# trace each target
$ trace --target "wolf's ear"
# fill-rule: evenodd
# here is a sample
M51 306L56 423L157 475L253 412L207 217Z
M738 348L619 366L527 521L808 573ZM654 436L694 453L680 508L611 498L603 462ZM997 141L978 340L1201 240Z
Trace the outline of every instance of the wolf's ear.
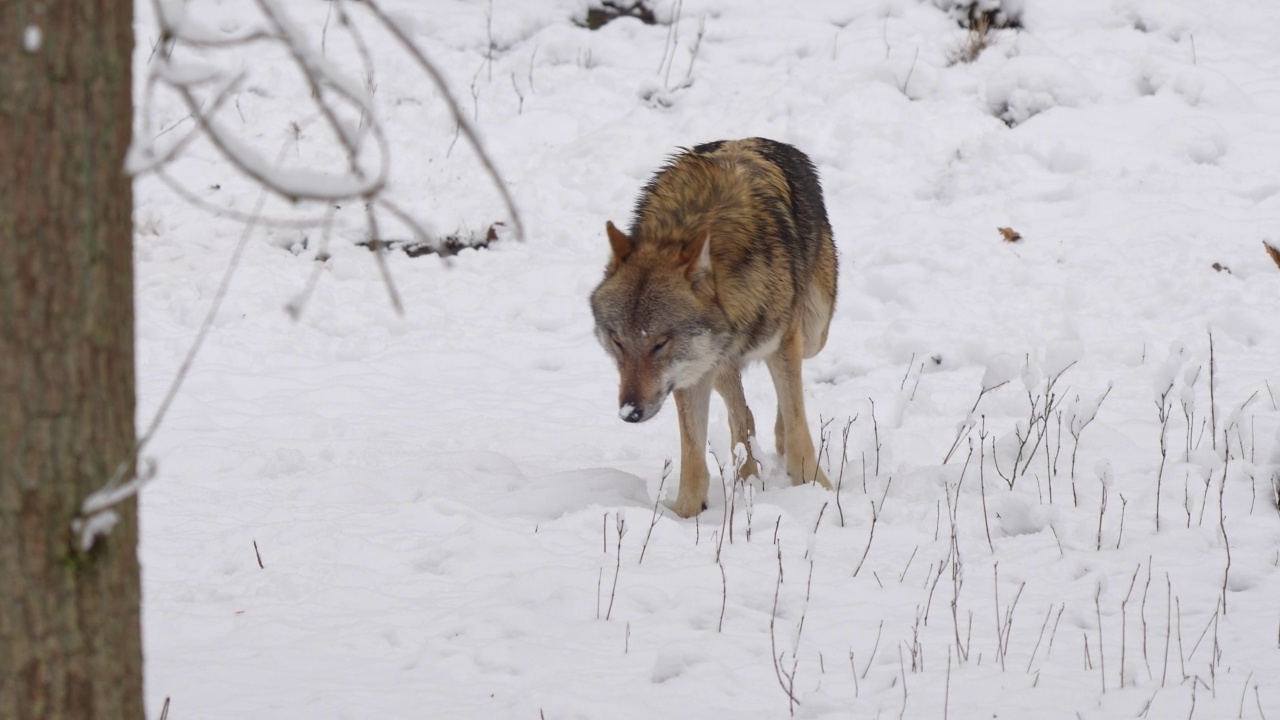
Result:
M693 239L686 244L680 256L680 261L685 268L687 274L691 277L707 272L711 269L711 263L709 233L709 228L702 228Z
M634 249L634 244L630 238L616 227L611 221L607 221L606 226L607 235L612 249L613 255L611 266L615 267L624 261Z

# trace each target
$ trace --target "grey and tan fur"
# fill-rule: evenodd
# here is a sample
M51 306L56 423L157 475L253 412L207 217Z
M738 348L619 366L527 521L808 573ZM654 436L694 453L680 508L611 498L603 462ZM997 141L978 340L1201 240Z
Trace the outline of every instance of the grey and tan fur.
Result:
M705 510L709 478L705 455L709 400L713 387L726 401L733 444L746 447L742 476L759 475L750 445L756 429L742 389L741 368L748 362L764 359L777 390L776 449L784 458L793 484L812 481L831 487L818 462L804 409L800 361L815 355L825 344L836 297L837 257L816 171L808 157L789 145L761 138L706 143L676 156L654 176L641 193L629 231L624 234L610 222L605 225L612 251L604 279L590 297L599 341L614 358L620 373L620 416L628 422L642 422L654 416L674 391L681 435L680 489L673 509L685 518Z

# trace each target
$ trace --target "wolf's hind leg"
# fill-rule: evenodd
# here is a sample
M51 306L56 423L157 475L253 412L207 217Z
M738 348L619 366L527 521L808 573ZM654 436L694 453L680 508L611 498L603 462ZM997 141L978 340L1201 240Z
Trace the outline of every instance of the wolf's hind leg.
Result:
M829 489L831 485L818 464L813 442L805 416L801 369L803 341L798 327L789 332L776 352L766 359L778 396L779 418L782 426L787 470L794 485L810 482L816 482Z
M681 446L680 487L673 509L680 517L693 517L705 509L709 482L709 476L706 460L706 449L709 402L713 384L712 378L708 377L692 387L674 391L678 414Z
M742 383L740 367L731 365L721 370L716 377L715 388L724 400L728 413L732 444L735 451L739 444L743 445L746 453L744 462L738 472L740 478L759 477L759 468L752 451L751 442L756 433L753 415L746 401ZM736 463L736 457L729 460Z
M832 275L829 283L823 281L827 278L817 277L807 291L801 310L801 324L804 343L803 357L807 359L816 355L826 345L835 302L834 276Z
M785 443L786 437L785 433L786 429L781 402L779 401L775 423L775 446L778 457L782 457L785 453Z

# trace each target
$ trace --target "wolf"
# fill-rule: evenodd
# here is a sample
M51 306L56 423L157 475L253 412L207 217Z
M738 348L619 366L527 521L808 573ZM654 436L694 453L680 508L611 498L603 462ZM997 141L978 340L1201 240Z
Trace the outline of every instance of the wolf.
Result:
M673 156L642 189L627 233L606 222L611 253L603 279L590 297L597 339L618 364L620 417L627 422L644 422L657 414L668 396L674 392L681 438L680 485L673 511L686 518L705 510L709 479L705 454L710 393L714 388L726 403L733 445L746 448L740 471L743 477L759 474L752 448L756 425L744 395L740 371L751 361L764 360L777 393L776 445L793 483L813 482L832 487L819 465L805 414L800 362L817 354L826 342L837 293L837 255L816 169L807 155L789 145L761 137L701 144Z

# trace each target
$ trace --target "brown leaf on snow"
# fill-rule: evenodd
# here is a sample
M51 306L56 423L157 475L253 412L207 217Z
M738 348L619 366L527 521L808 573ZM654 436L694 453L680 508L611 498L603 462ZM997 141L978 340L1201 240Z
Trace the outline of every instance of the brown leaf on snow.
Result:
M1263 243L1264 247L1268 254L1278 267L1280 267L1280 251L1275 246L1264 240Z
M1016 231L1008 227L999 227L998 230L1005 242L1013 243L1021 240L1021 235ZM1280 263L1280 259L1276 262Z
M1225 272L1229 274L1233 274L1229 267L1217 262L1214 262L1211 267L1216 271L1221 272Z

